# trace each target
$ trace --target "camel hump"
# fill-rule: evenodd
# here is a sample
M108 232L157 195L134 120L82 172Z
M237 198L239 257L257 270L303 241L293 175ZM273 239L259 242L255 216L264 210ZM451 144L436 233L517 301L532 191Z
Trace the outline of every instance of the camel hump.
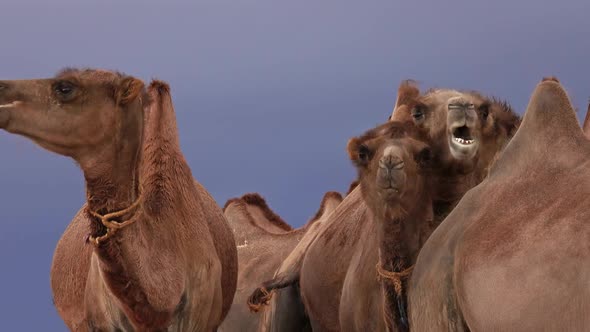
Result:
M237 220L248 220L249 227L253 226L270 233L284 233L293 230L292 227L273 211L270 208L263 197L257 193L248 193L239 198L232 198L225 203L223 210L227 217L231 219L236 215L241 215ZM236 209L231 209L234 207L239 207Z
M237 245L245 245L248 241L250 242L259 237L268 234L267 231L259 227L250 213L247 208L247 203L241 198L233 198L228 200L224 206L223 211L224 215L234 234L235 240Z
M399 86L396 100L390 120L394 117L393 114L401 107L409 107L410 104L419 97L420 93L417 82L413 80L408 79L401 82Z
M249 212L253 217L257 224L259 226L271 232L287 232L294 229L271 209L264 198L259 193L247 193L240 198L244 201Z
M312 219L307 223L306 227L319 220L323 220L333 212L342 201L344 199L340 193L334 191L330 191L325 193L323 197L318 210Z
M170 92L170 88L168 83L160 80L154 79L150 84L149 89L153 91L154 90L155 90L160 94L169 94Z
M148 102L147 123L145 136L146 142L159 143L172 143L177 148L179 146L178 141L177 126L175 112L172 100L170 87L166 82L158 80L153 80L148 87L147 92L149 98Z
M552 76L546 76L548 77L543 77L542 82L548 81L552 81L555 82L560 83L558 79L556 78L558 77Z
M555 143L561 145L565 142L561 138L570 138L566 142L571 141L572 138L579 138L583 136L573 107L565 90L556 78L544 78L537 86L531 97L525 114L520 127L518 136L525 136L519 139L530 140L530 144L550 144Z

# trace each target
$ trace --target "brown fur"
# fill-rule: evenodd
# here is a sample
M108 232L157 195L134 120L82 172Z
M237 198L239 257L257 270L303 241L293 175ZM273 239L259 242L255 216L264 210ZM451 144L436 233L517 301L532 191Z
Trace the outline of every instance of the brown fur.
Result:
M563 331L582 331L590 327L590 294L587 281L589 273L590 233L587 225L590 220L590 212L586 207L590 205L590 142L584 137L566 92L556 80L543 80L536 88L531 98L521 126L493 166L487 179L468 193L428 240L419 255L410 285L410 321L412 329L419 331Z
M436 171L434 201L435 223L440 221L461 197L464 193L482 180L495 156L509 138L519 120L516 115L491 99L471 92L463 92L438 88L421 95L415 84L403 82L391 119L400 122L415 122L417 128L433 142L432 147ZM344 288L369 287L375 283L375 277L363 284L355 284L347 278L348 273L366 263L373 272L378 257L368 244L375 241L367 207L357 188L343 200L337 209L324 223L313 242L308 246L303 258L300 274L300 285L304 304L311 321L314 331L339 331L348 327L340 324L340 319L347 315L340 312L341 297ZM477 154L471 159L455 160L450 152L447 122L448 115L447 104L452 97L470 101L475 105L479 120L474 122L473 133L478 135L480 142ZM425 113L424 121L415 121L411 113L420 106ZM379 308L366 305L358 313L371 317ZM483 120L482 105L489 105L487 118Z
M230 311L226 319L220 327L219 331L257 331L262 314L254 314L250 312L246 303L249 294L261 281L270 279L281 263L305 235L307 230L335 209L342 199L339 193L329 192L324 195L318 211L315 215L304 227L286 232L277 232L269 231L266 225L277 222L267 218L279 218L267 205L262 197L258 194L249 194L237 199L232 199L227 202L224 209L224 213L235 233L238 250L239 262L238 288ZM253 214L252 205L265 207L266 214Z
M72 331L96 330L149 331L168 329L175 331L215 330L231 306L236 283L237 260L233 237L221 210L203 187L195 182L180 150L173 106L168 85L160 81L153 81L145 94L142 82L136 78L102 70L83 70L67 69L53 79L3 82L7 87L0 96L0 105L16 101L21 102L0 112L9 119L0 126L10 132L28 137L47 149L71 157L78 162L84 173L87 190L87 204L76 216L58 243L52 265L51 278L55 304L59 313ZM114 222L135 221L96 246L86 242L88 232L93 237L104 235L105 227L90 212L106 213L124 209L138 199L142 200L140 207Z

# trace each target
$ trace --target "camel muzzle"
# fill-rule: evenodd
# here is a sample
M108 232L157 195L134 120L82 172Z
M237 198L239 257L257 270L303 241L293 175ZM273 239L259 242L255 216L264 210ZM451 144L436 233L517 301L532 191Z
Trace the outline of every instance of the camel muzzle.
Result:
M377 171L377 185L389 195L395 196L400 194L405 184L406 175L404 169L404 161L387 148L384 155L379 161L379 167Z
M478 150L478 136L476 130L478 116L476 112L474 104L464 101L458 101L448 104L448 115L447 122L449 141L449 147L454 158L459 160L472 159L476 154Z

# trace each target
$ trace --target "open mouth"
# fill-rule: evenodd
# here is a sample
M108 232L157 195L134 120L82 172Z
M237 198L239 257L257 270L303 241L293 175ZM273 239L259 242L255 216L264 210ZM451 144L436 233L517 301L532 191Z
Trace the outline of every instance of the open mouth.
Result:
M455 159L460 160L468 160L473 158L477 154L478 148L478 141L474 134L472 129L464 125L452 129L451 134L449 145L451 154Z
M471 130L466 126L462 126L453 130L452 135L452 139L453 141L462 145L471 145L475 143L475 139L473 138L471 134Z

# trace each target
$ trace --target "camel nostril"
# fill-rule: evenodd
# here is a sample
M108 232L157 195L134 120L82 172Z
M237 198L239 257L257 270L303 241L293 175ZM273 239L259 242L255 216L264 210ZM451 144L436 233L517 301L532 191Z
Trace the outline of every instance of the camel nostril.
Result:
M389 170L396 169L401 169L404 167L404 163L402 159L396 156L392 155L386 155L381 159L379 164L381 168L384 168Z

